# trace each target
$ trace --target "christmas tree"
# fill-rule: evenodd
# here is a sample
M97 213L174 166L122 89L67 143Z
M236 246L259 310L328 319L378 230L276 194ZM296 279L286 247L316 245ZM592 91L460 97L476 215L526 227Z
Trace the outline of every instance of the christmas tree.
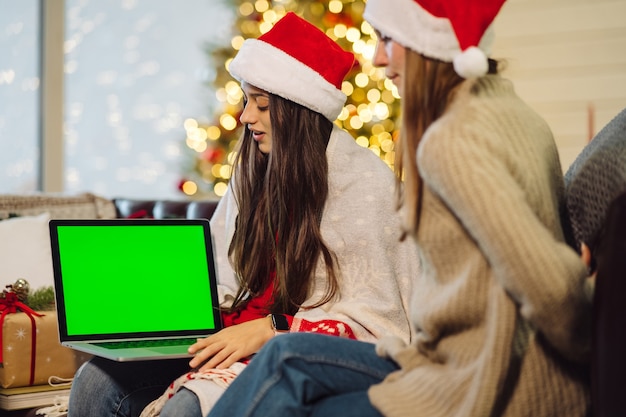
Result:
M187 161L188 167L179 187L186 195L198 198L224 195L232 170L233 151L241 133L239 118L242 108L242 92L237 82L228 74L227 67L246 38L256 38L267 31L289 11L293 11L321 29L345 49L354 53L358 62L342 85L342 91L349 97L336 123L351 134L359 144L372 150L392 168L394 157L394 140L398 133L394 121L399 112L399 98L396 88L384 75L384 70L374 67L371 62L376 44L376 37L370 25L361 18L365 4L363 0L273 0L224 0L225 4L236 12L236 18L232 38L229 46L207 44L207 50L217 70L213 85L218 100L222 107L211 124L192 119L185 120Z

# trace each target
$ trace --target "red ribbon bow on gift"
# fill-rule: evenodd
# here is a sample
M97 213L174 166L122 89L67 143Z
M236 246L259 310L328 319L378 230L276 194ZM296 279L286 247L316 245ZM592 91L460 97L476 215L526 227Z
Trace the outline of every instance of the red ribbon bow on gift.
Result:
M44 315L36 312L18 300L17 294L4 290L4 297L0 297L0 364L3 364L3 352L4 348L3 341L3 326L6 315L18 312L18 309L27 314L31 322L31 355L30 378L30 385L33 385L34 380L36 345L36 328L34 316L40 317Z

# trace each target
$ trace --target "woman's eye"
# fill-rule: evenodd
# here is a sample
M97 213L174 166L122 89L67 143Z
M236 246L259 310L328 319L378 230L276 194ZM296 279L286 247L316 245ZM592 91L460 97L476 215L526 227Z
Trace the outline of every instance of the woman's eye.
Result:
M375 30L376 37L377 37L380 42L385 43L385 44L390 42L391 40L392 39L388 36L381 33L377 30Z
M269 106L269 98L267 97L257 97L256 99L256 103L259 110L264 111L268 110Z

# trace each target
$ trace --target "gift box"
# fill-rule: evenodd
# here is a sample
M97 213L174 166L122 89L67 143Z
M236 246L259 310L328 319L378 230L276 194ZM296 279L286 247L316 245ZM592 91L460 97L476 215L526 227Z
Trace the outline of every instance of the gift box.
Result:
M56 312L52 311L38 312L17 312L4 315L1 328L2 332L1 345L0 386L4 388L48 384L49 377L72 378L80 365L91 357L91 356L60 345Z

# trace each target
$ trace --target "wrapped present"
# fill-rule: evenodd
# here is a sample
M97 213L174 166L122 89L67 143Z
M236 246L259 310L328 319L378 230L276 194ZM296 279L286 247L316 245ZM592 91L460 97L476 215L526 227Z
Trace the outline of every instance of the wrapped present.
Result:
M0 387L5 388L47 384L49 377L72 378L80 365L91 357L90 356L59 345L58 326L55 312L35 312L18 300L14 293L8 292L0 300Z

